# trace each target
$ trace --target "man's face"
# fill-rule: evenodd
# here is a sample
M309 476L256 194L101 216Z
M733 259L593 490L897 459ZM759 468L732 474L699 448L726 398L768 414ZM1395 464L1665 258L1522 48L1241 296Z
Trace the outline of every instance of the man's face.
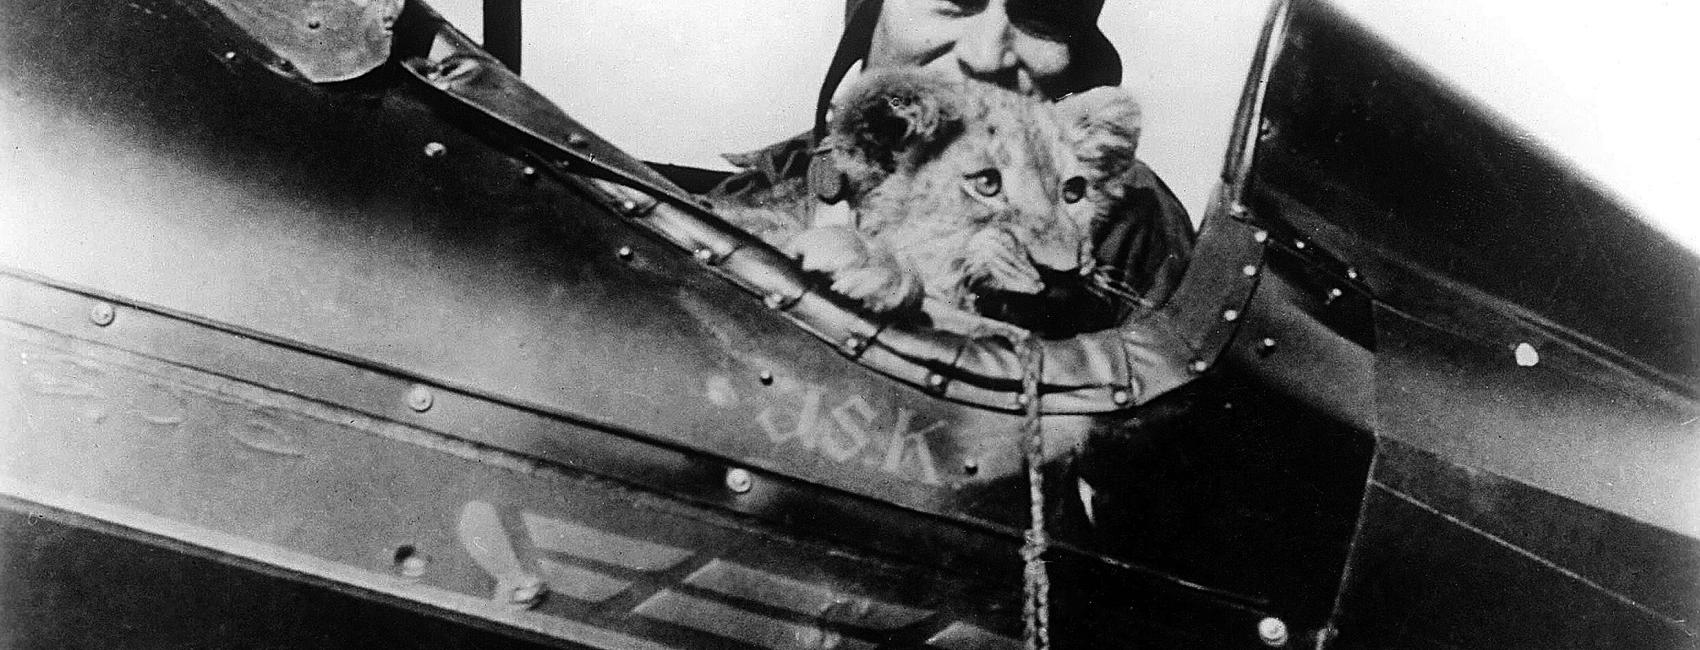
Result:
M869 69L917 65L956 78L974 78L1033 95L1051 96L1046 92L1071 64L1070 50L1056 31L1039 19L1025 18L1019 10L1013 21L1007 6L1008 0L884 0L865 65Z

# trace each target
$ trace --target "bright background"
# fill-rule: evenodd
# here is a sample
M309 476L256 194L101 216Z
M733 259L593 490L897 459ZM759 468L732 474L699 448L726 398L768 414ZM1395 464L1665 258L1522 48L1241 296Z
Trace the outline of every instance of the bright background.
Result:
M1426 66L1635 205L1653 224L1700 252L1700 212L1692 195L1700 167L1692 157L1700 148L1700 92L1700 4L1684 0L1624 0L1584 3L1573 0L1335 0L1346 10ZM810 128L814 97L841 28L843 3L830 0L529 0L524 18L524 76L578 119L642 159L727 169L718 153L753 149ZM1128 85L1145 104L1146 124L1141 153L1198 218L1218 174L1231 120L1269 1L1110 0L1100 24L1122 52ZM431 4L475 38L481 37L480 0L437 0Z

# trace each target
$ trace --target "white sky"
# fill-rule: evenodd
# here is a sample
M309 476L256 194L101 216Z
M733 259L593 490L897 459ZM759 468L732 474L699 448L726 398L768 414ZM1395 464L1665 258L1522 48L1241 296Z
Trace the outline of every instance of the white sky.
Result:
M1700 92L1700 4L1683 0L1615 0L1610 3L1559 0L1334 0L1410 55L1639 207L1649 220L1692 250L1700 251L1700 211L1691 195L1700 170L1691 155L1700 149ZM840 30L843 5L835 0L532 0L526 3L524 76L578 119L641 158L725 169L717 153L753 149L809 128L815 94ZM1127 71L1124 81L1144 102L1147 123L1140 156L1156 168L1197 218L1220 167L1233 113L1269 0L1200 3L1193 0L1110 0L1100 23L1121 51ZM479 0L441 0L431 3L475 38L480 37Z

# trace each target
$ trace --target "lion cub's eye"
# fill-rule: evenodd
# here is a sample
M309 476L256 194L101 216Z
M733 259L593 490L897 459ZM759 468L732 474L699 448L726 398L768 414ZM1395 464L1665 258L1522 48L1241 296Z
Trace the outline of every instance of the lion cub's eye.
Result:
M978 194L988 197L996 196L1001 190L1001 174L996 168L988 168L964 177Z
M1086 180L1081 176L1076 176L1068 179L1063 182L1061 190L1061 196L1065 203L1073 204L1079 201L1084 197L1086 190Z

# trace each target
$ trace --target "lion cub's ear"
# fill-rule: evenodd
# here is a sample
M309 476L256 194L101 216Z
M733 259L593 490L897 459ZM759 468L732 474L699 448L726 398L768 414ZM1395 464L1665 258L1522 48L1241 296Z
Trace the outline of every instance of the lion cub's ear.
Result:
M1117 175L1132 166L1142 128L1142 113L1139 103L1130 92L1119 87L1100 87L1071 95L1056 103L1056 113L1078 156L1107 176Z
M961 112L955 101L961 90L950 82L918 70L897 69L870 73L859 81L835 112L829 134L823 146L830 150L835 163L855 187L869 188L901 167L915 165L927 159L961 130Z

